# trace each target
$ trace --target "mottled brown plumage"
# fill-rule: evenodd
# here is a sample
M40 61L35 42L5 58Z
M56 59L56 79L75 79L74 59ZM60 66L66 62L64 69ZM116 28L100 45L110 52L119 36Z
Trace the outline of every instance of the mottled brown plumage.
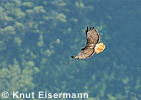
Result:
M91 27L89 30L87 26L86 34L87 42L86 41L86 46L85 47L80 50L82 50L76 57L72 56L71 57L75 59L83 59L91 57L94 53L95 51L95 47L96 45L99 41L99 36L98 31L93 28L95 27Z

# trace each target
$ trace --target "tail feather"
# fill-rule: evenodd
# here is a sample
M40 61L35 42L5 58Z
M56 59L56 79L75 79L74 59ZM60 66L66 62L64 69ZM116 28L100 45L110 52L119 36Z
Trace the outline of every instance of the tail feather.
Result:
M95 50L96 55L97 54L101 52L105 49L105 45L102 43L100 43L96 45Z

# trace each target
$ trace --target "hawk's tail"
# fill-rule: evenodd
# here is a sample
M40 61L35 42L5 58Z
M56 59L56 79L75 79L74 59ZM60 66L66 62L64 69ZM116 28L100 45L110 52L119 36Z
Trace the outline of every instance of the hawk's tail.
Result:
M100 44L96 44L95 51L96 55L97 54L101 52L105 49L105 45L102 43L98 43Z

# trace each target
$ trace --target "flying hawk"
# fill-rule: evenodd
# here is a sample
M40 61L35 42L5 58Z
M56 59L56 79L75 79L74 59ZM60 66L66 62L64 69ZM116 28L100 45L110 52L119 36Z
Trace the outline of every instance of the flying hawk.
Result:
M98 31L93 28L95 27L90 27L90 28L89 30L87 26L86 33L86 40L87 38L86 46L85 47L81 49L81 51L78 55L74 57L75 56L71 56L72 58L77 59L83 59L91 57L95 52L97 54L101 52L105 49L105 45L102 43L98 43L100 39L100 37Z

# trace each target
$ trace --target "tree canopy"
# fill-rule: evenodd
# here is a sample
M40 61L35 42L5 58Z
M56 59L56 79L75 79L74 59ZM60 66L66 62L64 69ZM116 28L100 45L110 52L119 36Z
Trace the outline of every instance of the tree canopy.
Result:
M0 93L7 90L10 94L14 91L26 92L44 90L54 93L64 92L69 93L88 93L90 97L86 100L141 100L141 53L141 33L140 35L141 29L141 1L139 0L105 0L36 0L0 0ZM101 37L100 41L106 45L106 49L102 53L95 55L89 59L81 60L73 60L70 56L78 53L85 44L85 30L87 26L94 26L98 30ZM0 99L2 99L1 94ZM79 100L84 100L80 98Z

